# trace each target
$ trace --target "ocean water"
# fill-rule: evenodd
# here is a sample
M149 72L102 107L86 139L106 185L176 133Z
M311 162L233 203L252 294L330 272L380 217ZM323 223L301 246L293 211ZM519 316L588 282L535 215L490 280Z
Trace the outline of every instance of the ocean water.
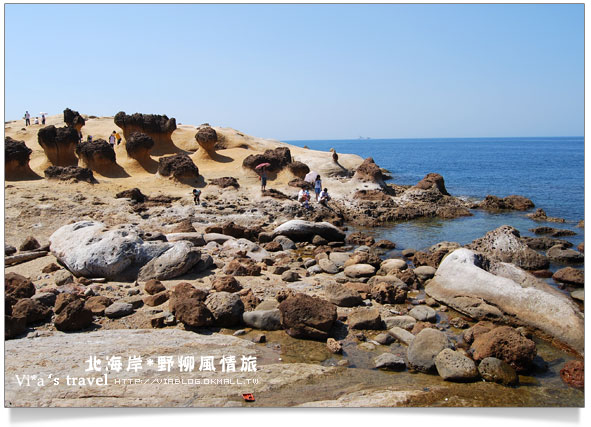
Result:
M525 217L525 212L491 214L478 210L473 210L474 216L449 220L427 219L392 224L382 227L366 230L378 238L384 238L394 241L399 249L412 248L421 250L441 241L453 241L466 244L503 224L514 226L525 236L534 236L528 229L543 225L574 230L578 235L566 238L576 245L584 240L583 229L575 227L579 220L584 219L584 137L547 137L543 138L493 138L328 140L284 141L291 144L326 151L333 147L338 153L353 153L365 158L372 157L378 165L389 170L393 178L390 182L405 185L414 185L428 173L435 172L443 175L448 192L455 196L482 199L489 194L501 197L513 194L523 195L545 210L547 215L566 219L566 224L537 222Z

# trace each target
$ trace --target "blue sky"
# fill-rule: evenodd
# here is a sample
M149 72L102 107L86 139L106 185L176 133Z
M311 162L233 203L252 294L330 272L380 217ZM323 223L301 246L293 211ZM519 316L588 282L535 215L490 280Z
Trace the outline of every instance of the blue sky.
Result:
M281 139L333 139L369 136L373 138L583 135L584 124L584 5L133 5L15 5L5 5L5 119L21 118L24 111L58 113L69 107L86 114L113 115L119 111L166 114L181 123L229 126L253 135Z

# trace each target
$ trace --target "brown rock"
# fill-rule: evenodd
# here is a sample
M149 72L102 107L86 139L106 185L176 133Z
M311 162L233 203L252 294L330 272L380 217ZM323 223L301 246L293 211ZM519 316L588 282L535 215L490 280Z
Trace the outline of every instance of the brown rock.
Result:
M252 291L252 289L248 288L243 290L239 292L240 299L242 300L244 307L244 311L251 311L255 309L259 305L261 301Z
M217 277L212 284L212 288L218 292L228 292L232 293L242 290L242 287L238 281L232 276L227 276Z
M560 375L563 381L570 386L579 389L584 390L584 362L579 360L571 360L566 362L564 366L560 371Z
M355 232L348 235L345 239L345 243L352 245L363 245L370 246L375 243L375 239L371 236L365 233L361 232Z
M160 281L155 279L152 279L145 282L144 287L145 290L148 294L153 295L161 292L166 290L166 288Z
M15 338L25 332L26 328L26 319L23 317L17 317L5 315L5 339L10 339Z
M578 286L584 286L584 274L583 270L572 268L574 267L565 267L555 272L552 276L553 280L557 282L564 283L569 285Z
M422 180L418 182L415 186L417 188L426 190L435 187L438 191L444 195L449 195L445 187L444 181L443 177L439 174L435 173L428 173Z
M33 283L27 278L19 274L13 272L5 274L5 296L9 296L15 299L28 298L32 297L35 293L35 287Z
M253 260L249 259L234 259L226 266L224 271L227 275L238 276L259 276L261 272L261 267L254 262Z
M26 319L26 324L28 325L33 323L49 321L52 315L52 310L38 302L29 298L21 298L12 308L12 317L21 317Z
M40 248L41 246L35 237L31 236L28 236L22 243L19 248L19 251L23 252L24 251L32 251Z
M229 188L227 187L239 188L240 186L236 178L232 177L221 177L223 178L218 178L210 180L210 185L214 185L218 186L222 188Z
M489 332L496 327L492 322L486 321L480 321L473 326L465 331L462 335L463 338L466 343L471 344L474 340L474 339L483 334Z
M330 352L334 354L338 354L342 353L342 345L337 341L333 338L328 338L327 341L327 347Z
M362 181L376 183L381 185L385 185L383 181L384 177L380 168L371 157L365 159L361 165L357 169L353 177Z
M406 286L402 281L400 285L398 285L391 283L380 282L372 286L371 291L371 296L373 299L381 304L401 304L405 302L407 297L407 292L408 288Z
M435 325L429 322L417 321L414 325L411 330L412 335L416 335L419 333L424 329L429 329L427 328L436 329Z
M316 297L312 297L304 294L297 294L287 298L279 304L279 308L281 316L281 323L283 327L289 335L295 338L300 338L324 340L328 338L328 334L337 318L337 313L336 306L326 301Z
M79 296L69 293L61 293L57 295L54 307L54 311L57 315L58 314L71 302L79 298Z
M176 306L182 302L188 300L195 299L199 301L204 302L207 297L208 293L205 291L196 288L187 282L181 282L174 287L170 295L169 302L169 309L172 313L176 313Z
M167 291L163 291L149 296L148 296L143 299L144 303L149 306L157 306L162 304L169 300L169 292Z
M106 308L112 304L112 300L105 296L92 296L86 300L85 304L85 308L91 311L94 315L103 316Z
M49 263L51 264L46 265L41 271L46 274L51 273L53 272L62 269L58 265L54 263Z
M75 331L84 329L92 325L93 315L92 311L85 307L85 302L81 299L76 299L65 306L56 317L54 323L57 330L64 331Z
M379 310L375 308L358 308L350 313L348 316L347 322L350 329L364 329L379 330L384 329L382 320L380 316Z
M209 326L213 324L214 318L212 314L206 306L204 302L196 298L188 298L190 299L183 300L175 304L175 317L185 325L192 328Z
M473 351L473 357L475 361L479 361L487 357L495 357L504 361L513 367L518 373L527 372L532 366L533 360L536 355L536 346L534 342L523 336L514 329L508 326L500 326L476 337L471 347Z

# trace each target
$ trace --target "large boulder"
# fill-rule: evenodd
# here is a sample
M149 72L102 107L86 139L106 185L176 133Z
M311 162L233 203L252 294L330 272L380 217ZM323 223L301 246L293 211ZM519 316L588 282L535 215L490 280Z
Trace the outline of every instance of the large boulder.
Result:
M67 126L74 129L80 134L81 129L85 124L84 118L80 115L78 111L71 110L70 108L66 108L63 112L63 119Z
M549 264L549 260L545 257L529 247L521 241L519 231L511 226L505 225L487 233L481 238L475 240L465 247L473 250L484 253L492 259L503 262L513 263L519 267L528 270L540 270L548 268Z
M209 183L210 185L214 185L218 186L222 188L226 188L230 187L238 189L240 186L236 178L232 177L222 177L220 178L211 179Z
M281 316L281 324L288 334L295 338L301 338L321 340L326 340L333 325L337 318L337 313L336 306L329 302L316 297L312 297L304 294L295 294L288 297L280 303L279 308Z
M273 235L276 236L282 235L299 242L304 241L311 242L316 234L330 242L335 241L344 241L346 236L345 233L333 225L327 222L313 222L301 220L291 220L284 223L273 230Z
M547 250L546 254L549 259L553 261L558 263L569 264L579 264L584 262L584 255L581 253L572 249L565 248L561 245L556 245Z
M49 321L52 315L52 310L39 302L29 298L21 298L12 308L12 316L25 318L27 326L28 325L33 323Z
M36 293L35 287L31 280L17 273L11 272L5 274L5 297L8 298L9 297L15 300L23 298L30 298Z
M325 291L326 299L337 306L344 307L352 307L356 306L361 305L363 301L358 292L352 290L340 284L336 283L330 283L326 286Z
M478 366L478 370L482 378L486 381L498 383L505 385L514 385L518 383L518 377L515 369L505 362L504 361L494 357L487 357L482 360Z
M116 167L116 157L114 149L108 142L102 139L98 139L92 142L81 142L76 148L76 153L82 162L83 166L87 167L87 168L101 172L107 172Z
M347 320L348 325L352 329L377 330L384 329L382 320L380 314L379 310L376 308L358 308L349 313Z
M44 174L47 179L54 179L62 181L68 181L77 182L81 181L91 183L93 184L97 182L93 174L91 169L74 166L51 166L45 170Z
M25 142L15 140L9 137L5 137L5 176L6 180L20 180L38 177L30 168L29 163L30 157L32 150L26 146Z
M576 304L569 298L546 283L511 264L492 261L483 256L465 248L456 250L446 257L439 267L435 276L427 285L425 289L428 295L458 311L479 320L490 319L508 323L525 324L557 339L579 352L584 352L584 323L583 316Z
M79 136L78 132L75 128L71 127L56 128L55 126L51 125L38 130L38 142L43 149L48 160L55 166L75 166L79 163L75 153L76 148L79 141Z
M297 161L294 161L288 164L288 170L294 175L301 180L303 180L308 173L310 172L310 168L305 164L301 162ZM302 187L303 188L300 184L298 187ZM306 182L308 181L304 181L302 182Z
M447 348L452 348L452 344L444 333L436 329L426 328L419 332L409 345L407 353L408 363L409 367L417 371L428 373L434 371L436 367L435 363L435 359L440 352Z
M254 170L259 164L266 163L271 164L267 168L268 171L273 172L278 172L292 162L291 154L289 148L285 147L279 147L273 150L267 150L262 154L250 155L245 158L243 162L243 167L249 169Z
M488 357L494 357L504 361L514 368L519 373L527 372L532 368L533 360L537 353L535 342L523 336L516 330L508 326L501 326L494 329L475 338L471 346L473 357L475 361L480 361Z
M128 156L135 159L139 161L148 160L152 149L154 146L154 140L148 135L144 133L140 132L132 132L126 139L125 147L127 152Z
M172 134L176 128L176 121L173 117L169 119L166 115L157 115L136 113L128 116L125 112L118 112L114 118L114 123L122 129L126 141L128 141L134 132L140 132L149 136L154 142L153 150L155 154L164 154L179 151L174 145L171 138Z
M140 236L140 230L131 225L121 225L116 228L109 228L102 223L91 221L83 221L63 226L54 232L49 239L51 253L76 276L93 277L101 277L114 280L135 280L143 266L142 280L161 277L172 278L176 274L183 274L201 260L196 255L192 246L187 242L178 242L144 241ZM157 277L150 277L149 271L153 271Z
M267 330L277 330L281 329L281 315L279 309L259 310L258 309L253 311L244 312L242 316L243 318L243 322L248 326L256 329Z
M182 153L171 156L163 157L159 159L158 169L158 173L162 176L175 178L179 180L195 180L199 178L199 170L191 158L186 154Z

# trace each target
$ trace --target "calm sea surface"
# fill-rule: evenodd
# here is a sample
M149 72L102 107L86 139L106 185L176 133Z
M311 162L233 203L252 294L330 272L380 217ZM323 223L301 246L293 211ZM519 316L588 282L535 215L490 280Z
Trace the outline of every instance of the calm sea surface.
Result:
M378 165L389 170L394 178L389 182L414 185L428 173L435 172L443 175L447 190L451 195L481 199L490 194L502 197L513 194L523 195L545 210L547 215L566 218L567 224L540 223L528 219L523 212L496 214L489 214L474 209L474 216L450 220L429 219L406 222L368 230L377 237L390 239L397 244L397 249L409 248L422 249L441 241L454 241L465 244L504 224L512 225L524 235L533 235L528 229L542 225L571 229L579 234L568 239L576 245L583 240L583 229L576 227L577 222L584 218L584 137L557 137L553 138L493 138L330 140L284 141L291 144L326 151L333 147L338 153L354 153L364 158L372 156Z

